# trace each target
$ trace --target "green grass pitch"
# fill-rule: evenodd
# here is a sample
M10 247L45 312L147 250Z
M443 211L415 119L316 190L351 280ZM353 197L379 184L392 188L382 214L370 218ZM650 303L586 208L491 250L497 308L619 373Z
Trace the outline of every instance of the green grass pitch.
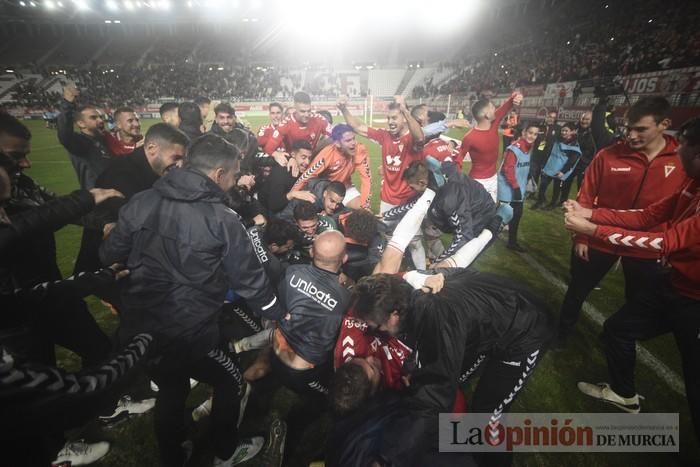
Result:
M567 351L557 354L549 353L543 358L513 407L512 412L614 412L614 409L581 395L575 386L580 379L594 382L607 380L606 365L598 338L600 327L584 319L579 326L579 331ZM653 466L700 465L700 455L689 417L686 399L669 390L667 383L640 362L636 371L638 391L646 397L642 407L647 412L679 412L681 436L680 454L645 454L641 453L609 454L584 453L568 454L517 454L514 463L520 466ZM557 212L532 211L526 208L520 231L520 242L534 258L556 277L567 282L570 250L570 235L564 230L562 215ZM94 423L70 435L91 440L108 439L112 444L112 450L97 466L149 466L158 464L156 443L150 414L105 431ZM65 150L58 142L54 131L46 129L41 121L27 121L32 133L32 167L28 172L37 182L61 195L78 188L77 180ZM555 318L564 294L548 282L520 256L505 248L503 241L499 241L476 262L479 269L504 275L526 284L547 302ZM249 407L242 428L243 433L264 432L272 411L284 415L295 402L295 396L284 388L260 395ZM612 271L588 300L604 314L609 315L623 303L623 281L620 271ZM80 242L80 227L69 226L57 232L58 262L65 275L71 272ZM643 344L658 358L680 375L681 371L677 350L671 336L665 336ZM302 447L309 447L303 461L322 459L322 441L330 423L327 417L320 420L305 435ZM211 453L206 444L206 421L193 428L193 436L197 445L191 465L210 465ZM89 304L100 325L109 332L115 329L118 320L95 299L90 297ZM377 210L379 189L379 146L368 141L372 164L373 185L373 205ZM78 359L66 350L58 349L61 365L72 369L79 366ZM187 406L194 407L207 397L207 389L200 386L190 396ZM251 117L246 120L256 129L268 120L262 117ZM459 138L462 133L453 130L450 135ZM154 122L145 120L143 131ZM463 388L469 401L470 386ZM253 460L246 465L255 466L260 465Z

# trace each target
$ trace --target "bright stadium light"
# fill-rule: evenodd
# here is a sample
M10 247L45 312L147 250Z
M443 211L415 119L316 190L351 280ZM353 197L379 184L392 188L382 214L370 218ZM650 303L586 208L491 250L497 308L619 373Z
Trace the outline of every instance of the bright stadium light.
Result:
M114 0L107 0L105 4L106 8L110 11L114 11L118 10L118 5L116 1Z
M55 2L54 4L53 0L45 0L44 3L45 8L48 10L54 10L56 7Z
M24 1L20 1L19 4L22 7L26 7L26 3Z
M35 7L38 5L35 2L31 1L30 2L30 7Z
M58 0L57 5L59 8L63 8L64 5L63 4L60 0L59 2Z
M73 0L73 2L75 5L76 9L80 11L84 11L89 9L89 7L85 0Z
M119 24L122 22L119 20L114 20L113 23L115 24Z
M165 10L169 10L171 6L170 1L168 0L161 0L160 5L161 9Z
M110 24L113 22L110 20L104 20L104 23L106 24Z
M128 10L131 11L134 9L134 5L130 0L126 0L124 3L124 7Z

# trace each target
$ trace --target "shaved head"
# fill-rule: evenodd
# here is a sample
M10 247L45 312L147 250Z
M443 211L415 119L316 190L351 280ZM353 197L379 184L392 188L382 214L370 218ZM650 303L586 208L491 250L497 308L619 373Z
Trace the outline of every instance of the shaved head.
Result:
M345 240L343 235L337 231L326 231L317 236L312 246L311 254L315 265L320 268L334 273L338 272L347 258L345 251Z

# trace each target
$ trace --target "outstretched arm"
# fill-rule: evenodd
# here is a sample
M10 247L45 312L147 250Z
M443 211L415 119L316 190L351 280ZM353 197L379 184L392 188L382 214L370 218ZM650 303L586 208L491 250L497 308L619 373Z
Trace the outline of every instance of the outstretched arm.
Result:
M409 111L405 103L405 100L403 96L395 96L395 100L400 106L401 112L404 118L406 119L409 130L413 140L413 145L421 145L424 141L424 136L423 131L420 125L417 120L415 120Z
M347 123L352 127L354 131L362 136L367 137L368 130L368 126L363 123L360 119L351 114L351 113L347 107L347 97L343 96L337 101L337 106Z

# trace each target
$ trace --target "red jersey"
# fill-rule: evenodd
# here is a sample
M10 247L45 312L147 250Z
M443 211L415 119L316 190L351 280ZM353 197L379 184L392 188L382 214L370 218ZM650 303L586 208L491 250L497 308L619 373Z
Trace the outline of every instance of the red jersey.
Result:
M122 140L117 130L109 133L105 133L105 140L110 152L113 156L117 157L129 154L133 152L139 144L138 143L143 139L143 135L138 141L134 143L127 143Z
M493 177L497 172L497 162L499 154L499 146L500 140L498 132L500 122L513 106L513 98L510 98L499 107L495 112L495 119L488 130L482 130L475 127L465 134L462 141L457 162L457 164L461 171L463 161L468 151L472 162L471 169L469 175L474 179L487 179Z
M294 141L299 140L307 140L315 151L318 142L323 135L330 135L332 127L324 117L315 114L310 117L309 122L304 126L294 119L293 115L285 118L275 130L273 130L272 135L268 140L264 148L264 153L271 154L280 147L285 147L286 151L291 153L291 148Z
M380 144L382 153L382 173L383 177L380 194L381 200L388 204L397 205L402 204L414 195L414 191L402 177L404 170L415 160L422 160L422 151L414 151L414 143L411 134L407 133L399 138L394 139L387 130L382 129L368 128L368 137Z
M261 127L258 132L257 136L258 146L262 148L265 148L268 142L272 136L277 127L273 124L269 124Z
M665 256L673 268L672 285L678 293L700 301L700 181L691 181L681 190L649 206L641 211L618 211L610 209L594 209L591 220L599 225L595 232L595 238L626 255L638 256L639 252L646 253L650 251ZM656 226L661 226L661 230L648 231Z
M602 149L594 158L586 170L582 186L576 200L585 208L604 208L621 210L632 209L644 209L659 200L678 192L689 180L683 168L679 157L676 152L678 143L674 137L664 135L666 146L652 161L648 161L647 156L632 149L623 141ZM618 254L618 246L578 234L575 238L576 243L587 244L594 249L611 254ZM628 253L629 256L652 259L659 257L659 253L651 250L636 250Z
M344 184L346 188L352 186L352 175L357 169L361 179L361 188L360 192L361 206L369 207L371 192L371 174L367 148L362 144L357 143L355 156L350 161L333 143L327 146L318 153L309 167L297 180L291 190L295 191L302 190L310 179L320 177L333 181L338 181Z
M348 313L343 320L334 352L334 365L336 369L353 358L363 358L374 356L380 360L382 368L382 383L385 388L396 390L404 389L404 385L401 379L403 364L411 354L412 350L397 338L388 336L379 337L366 334L368 328L366 323Z
M441 162L442 162L449 156L453 156L453 152L449 144L440 138L439 137L431 140L426 143L423 147L422 154L424 158L430 156Z

